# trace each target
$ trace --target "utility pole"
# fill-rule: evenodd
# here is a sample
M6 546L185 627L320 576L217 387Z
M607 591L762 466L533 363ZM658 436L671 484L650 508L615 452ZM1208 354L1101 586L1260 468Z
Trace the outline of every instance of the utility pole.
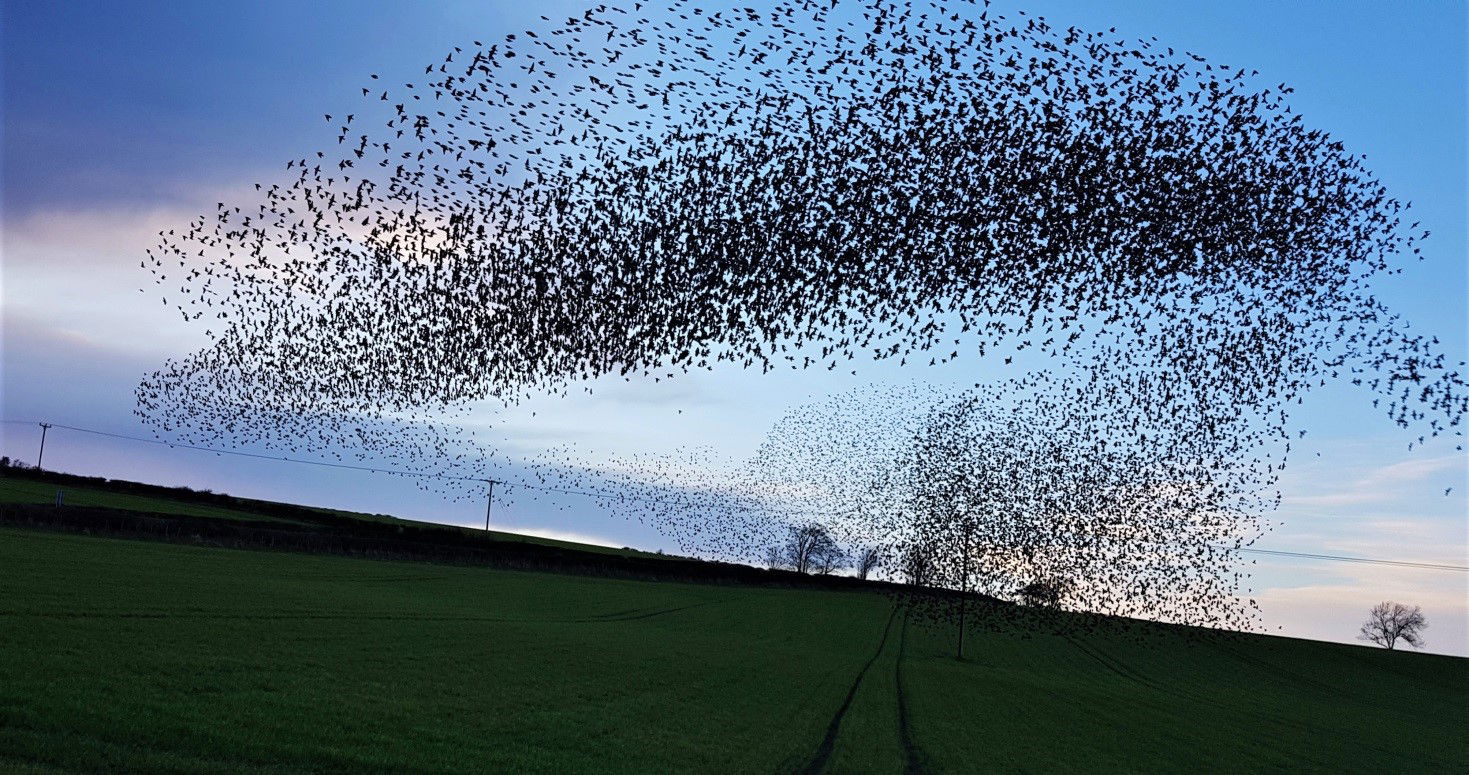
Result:
M51 427L52 427L50 423L42 422L39 424L42 429L42 434L36 467L39 471L41 468L44 452L44 447L47 431Z
M490 479L486 481L488 485L487 504L485 526L485 531L488 532L490 528L490 523L493 501L493 494L494 486L498 481Z
M970 526L966 518L963 529L963 538L961 566L961 578L959 610L957 658L962 661L964 652L965 618L967 603L967 595L969 576L969 560Z

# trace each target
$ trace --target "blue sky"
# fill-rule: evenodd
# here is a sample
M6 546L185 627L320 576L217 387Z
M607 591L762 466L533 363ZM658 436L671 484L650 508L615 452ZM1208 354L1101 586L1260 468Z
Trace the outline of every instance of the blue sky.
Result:
M587 7L585 2L489 3L252 2L244 3L10 2L3 9L4 89L3 164L3 348L0 411L6 419L39 419L148 436L132 417L132 388L144 372L203 343L149 293L138 262L157 228L171 228L280 174L283 163L332 140L321 115L351 111L368 72L409 80L450 47L533 26ZM1293 108L1361 154L1394 194L1409 201L1432 234L1421 263L1379 284L1379 297L1440 338L1456 360L1466 355L1466 58L1466 13L1463 4L1081 2L1006 2L995 9L1044 15L1054 23L1148 37L1294 86ZM1314 392L1296 419L1311 434L1282 481L1286 500L1263 547L1469 564L1466 457L1445 440L1408 451L1409 437L1371 409L1369 396L1346 385ZM856 364L858 376L843 370L762 375L726 368L662 383L602 386L593 397L541 398L509 413L476 412L474 421L494 420L505 448L529 454L551 443L576 443L585 455L659 453L702 444L731 459L750 453L774 421L793 404L876 380L973 381L1005 374L973 358L942 368L899 371L894 364ZM58 432L48 443L47 463L63 469L463 523L484 519L480 504L450 504L399 479L147 447ZM1422 604L1431 616L1431 650L1469 654L1469 574L1261 559L1256 574L1266 621L1290 635L1349 640L1367 607L1389 596ZM611 544L674 548L656 532L585 502L506 502L495 521L505 527L592 538ZM34 456L37 429L5 424L0 440L5 455Z

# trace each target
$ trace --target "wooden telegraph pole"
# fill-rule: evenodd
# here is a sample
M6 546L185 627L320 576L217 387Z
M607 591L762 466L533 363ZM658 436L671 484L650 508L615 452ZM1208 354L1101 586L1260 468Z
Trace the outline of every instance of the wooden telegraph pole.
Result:
M48 429L53 426L50 423L42 422L39 424L42 429L42 433L36 466L37 470L41 469L44 452L44 446Z

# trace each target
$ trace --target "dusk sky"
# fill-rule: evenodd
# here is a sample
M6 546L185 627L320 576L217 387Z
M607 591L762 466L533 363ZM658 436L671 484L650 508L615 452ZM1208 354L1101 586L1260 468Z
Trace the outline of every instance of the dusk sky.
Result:
M8 2L4 4L3 249L3 454L34 462L41 420L135 436L154 435L133 417L133 391L143 374L206 343L200 332L142 288L150 280L138 263L160 229L173 229L264 182L283 180L283 164L334 140L322 116L352 111L367 73L407 81L453 46L524 29L586 8L586 2L490 3L271 2L248 3ZM1077 2L1004 0L998 12L1024 9L1057 23L1152 38L1293 86L1292 108L1366 158L1368 166L1431 232L1421 262L1378 285L1378 297L1423 332L1437 335L1455 362L1469 354L1466 118L1469 16L1463 4ZM1259 548L1469 566L1469 459L1451 435L1421 444L1372 407L1369 393L1340 383L1313 391L1292 421L1309 432L1281 479L1284 500ZM751 454L774 422L795 404L875 382L922 380L961 384L1011 375L990 361L970 357L929 369L857 362L851 370L748 372L729 365L657 383L607 383L590 396L538 397L510 411L479 405L468 421L495 424L494 441L513 456L571 443L586 455L665 454L700 446L734 462ZM448 503L399 478L195 452L56 430L47 438L46 468L461 524L482 523L483 504ZM1422 606L1429 619L1429 651L1469 655L1469 572L1261 556L1254 556L1255 590L1271 633L1350 642L1369 607L1385 598ZM586 500L569 496L561 500L513 500L496 509L496 527L647 549L677 549L666 537Z

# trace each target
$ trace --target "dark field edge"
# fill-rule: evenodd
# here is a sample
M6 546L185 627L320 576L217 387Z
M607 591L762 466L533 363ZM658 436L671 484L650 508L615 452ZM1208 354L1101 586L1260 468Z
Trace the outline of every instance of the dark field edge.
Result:
M456 528L437 528L346 519L325 524L262 523L255 521L144 512L109 508L10 503L0 505L0 525L16 528L229 548L324 554L373 559L403 560L644 579L809 587L828 589L890 589L896 585L835 576L810 576L787 571L766 570L743 565L676 558L626 556L464 534Z
M639 579L897 593L918 591L908 585L836 575L823 576L759 568L742 564L640 552L625 554L596 549L579 549L565 542L545 543L496 537L466 528L378 515L369 520L347 513L196 490L30 469L4 471L0 479L41 482L220 507L291 521L274 522L163 513L105 507L15 503L0 503L0 526L239 549L265 550L466 565ZM924 589L923 595L951 596L959 593ZM971 599L999 602L970 593Z
M178 503L221 508L287 522L304 522L320 526L351 527L366 523L380 523L454 531L484 539L484 534L476 528L425 521L378 513L358 512L242 497L184 486L173 487L132 481L13 466L9 468L0 468L0 483L6 480L90 489L101 493L154 498ZM555 546L583 547L587 545L570 541L500 532L500 540L518 540ZM615 553L620 552L659 558L671 555L643 551L626 547L588 546L587 551ZM132 511L141 511L136 508L126 508Z
M432 523L406 519L385 514L357 514L334 509L247 498L186 487L173 487L123 480L25 468L0 469L0 478L97 489L113 493L160 498L176 502L218 507L247 512L263 516L328 524L359 523L369 518L411 525L436 525ZM440 526L450 529L464 529L452 526Z
M809 588L827 590L901 592L909 588L894 583L841 576L816 576L730 563L670 557L642 557L581 550L469 534L454 528L371 522L347 519L321 525L280 523L143 512L110 508L11 503L0 505L0 526L23 529L224 548L336 555L368 559L413 561L661 581Z

